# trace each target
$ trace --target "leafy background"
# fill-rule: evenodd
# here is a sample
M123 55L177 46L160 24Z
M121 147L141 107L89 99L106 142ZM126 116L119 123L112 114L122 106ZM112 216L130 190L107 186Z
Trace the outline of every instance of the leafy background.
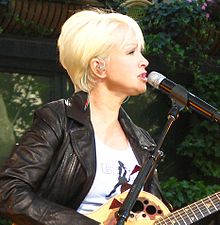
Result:
M213 1L213 8L208 1L180 1L169 1L169 4L162 2L144 7L129 8L122 5L123 1L106 1L108 6L117 11L128 14L136 19L142 27L146 43L145 57L150 61L149 70L155 70L162 73L175 82L180 84L218 109L220 105L220 56L218 47L220 38L219 13L219 1ZM166 138L162 147L166 157L159 164L159 176L164 193L175 209L180 208L188 204L220 190L220 126L189 110L183 110L172 126ZM47 90L47 81L42 82L36 76L13 74L9 80L9 76L0 76L0 93L4 101L10 123L13 128L12 140L17 140L31 123L33 111L43 103L48 101ZM123 105L133 120L139 125L149 131L157 142L166 121L171 104L170 98L149 86L146 94L131 99ZM0 219L0 225L10 224L10 221ZM7 147L1 146L1 155ZM39 32L40 38L45 32Z

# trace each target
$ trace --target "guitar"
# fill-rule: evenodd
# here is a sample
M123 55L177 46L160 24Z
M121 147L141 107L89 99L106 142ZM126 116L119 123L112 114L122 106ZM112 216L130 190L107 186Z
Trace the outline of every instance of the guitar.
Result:
M200 200L189 205L172 213L168 209L158 198L151 194L147 192L141 191L130 213L130 215L124 225L185 225L189 225L214 213L220 210L220 192L218 192ZM122 204L128 192L124 192L116 197L110 199L109 201L94 212L87 214L87 216L99 222L104 225L104 224L109 218L113 218Z

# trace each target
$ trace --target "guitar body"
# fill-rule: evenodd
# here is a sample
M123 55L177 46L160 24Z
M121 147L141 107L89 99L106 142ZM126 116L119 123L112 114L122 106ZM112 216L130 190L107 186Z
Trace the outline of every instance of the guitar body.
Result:
M169 225L180 224L189 225L214 213L220 211L220 192L217 192L209 196L182 208L171 213L168 209L163 202L153 195L147 192L141 191L133 207L127 220L124 224L127 225ZM95 211L86 215L86 216L97 221L102 225L108 225L110 220L112 223L115 219L118 211L122 205L126 197L128 192L126 191L121 194L116 196L112 198L105 204ZM14 222L12 225L16 225Z
M155 221L156 220L169 214L170 212L166 206L158 198L151 194L147 192L142 191L139 195L130 213L130 215L125 223L125 225L153 225ZM123 202L126 197L128 192L123 192L122 194L118 195L111 199L97 210L96 211L86 215L88 216L88 217L95 220L99 222L103 225L107 223L104 222L111 219L115 217L116 214Z

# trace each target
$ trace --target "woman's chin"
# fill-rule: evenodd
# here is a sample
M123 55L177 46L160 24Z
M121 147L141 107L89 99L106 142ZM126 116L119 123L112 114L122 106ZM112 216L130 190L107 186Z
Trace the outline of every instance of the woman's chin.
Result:
M147 91L147 87L145 86L146 87L136 89L132 94L129 95L131 96L135 96L145 93Z

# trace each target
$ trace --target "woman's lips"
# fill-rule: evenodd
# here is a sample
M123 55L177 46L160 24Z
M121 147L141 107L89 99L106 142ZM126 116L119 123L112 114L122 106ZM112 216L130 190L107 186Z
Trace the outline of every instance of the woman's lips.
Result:
M139 76L138 74L138 78L139 78L144 81L147 82L147 73L145 71L143 74L142 72Z

